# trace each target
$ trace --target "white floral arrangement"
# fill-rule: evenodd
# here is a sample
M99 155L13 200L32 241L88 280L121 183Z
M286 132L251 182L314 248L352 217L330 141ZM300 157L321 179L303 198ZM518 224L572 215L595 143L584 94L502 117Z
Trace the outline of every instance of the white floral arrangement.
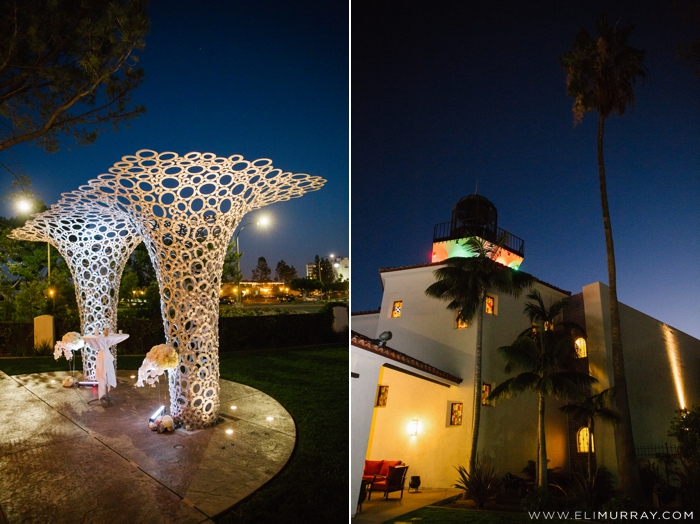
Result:
M151 422L149 420L149 427L152 431L156 431L159 433L169 432L173 432L175 429L174 419L168 415L161 415Z
M173 347L166 344L161 344L153 347L147 354L142 365L138 371L138 379L135 385L138 387L144 387L144 382L153 386L155 382L159 381L158 377L166 371L171 371L176 369L179 361L179 356L177 352Z
M71 360L73 356L73 351L76 351L84 347L85 343L80 333L74 332L68 332L63 336L61 341L56 342L54 350L54 356L55 360L58 360L62 353L67 360Z

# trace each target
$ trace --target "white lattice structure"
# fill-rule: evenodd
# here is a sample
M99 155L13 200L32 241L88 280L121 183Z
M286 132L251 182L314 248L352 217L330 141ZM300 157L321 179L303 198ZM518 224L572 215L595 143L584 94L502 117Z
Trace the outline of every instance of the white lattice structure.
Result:
M274 168L269 159L247 161L238 155L225 158L209 153L190 153L180 157L177 153L142 150L131 156L125 156L106 173L81 188L81 199L94 199L110 203L129 215L138 227L150 254L160 287L161 307L167 343L177 349L181 357L177 371L169 375L171 414L185 426L200 428L217 422L219 410L219 371L218 346L219 291L225 253L234 230L245 213L269 204L301 196L306 192L320 189L325 182L323 178L302 174L293 174Z
M104 327L115 333L117 328L117 309L119 298L119 287L124 267L130 255L141 240L138 231L128 216L101 203L80 199L78 192L64 194L61 200L42 213L35 214L23 226L12 231L9 236L18 240L49 242L59 251L69 267L74 281L82 334L102 333ZM87 380L95 380L96 351L86 345L82 348L83 372ZM111 349L116 367L116 346Z

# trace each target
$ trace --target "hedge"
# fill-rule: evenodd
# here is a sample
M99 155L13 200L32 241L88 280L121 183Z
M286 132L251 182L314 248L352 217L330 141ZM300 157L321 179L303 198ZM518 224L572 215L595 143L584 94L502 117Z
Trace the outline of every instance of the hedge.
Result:
M332 329L333 317L332 311L328 310L312 314L297 314L224 317L219 318L219 351L224 352L257 349L268 349L305 346L347 340L347 333L334 333ZM144 354L155 345L164 343L165 339L162 321L153 319L123 318L118 321L119 328L130 335L128 339L118 345L118 354ZM33 323L0 323L0 355L6 356L24 354L33 354ZM56 329L57 338L69 331L78 331L80 327L57 322Z

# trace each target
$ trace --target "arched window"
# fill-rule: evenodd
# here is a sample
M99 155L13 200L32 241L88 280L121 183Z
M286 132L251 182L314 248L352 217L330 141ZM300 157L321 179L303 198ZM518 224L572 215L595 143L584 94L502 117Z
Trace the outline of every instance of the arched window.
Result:
M587 348L585 339L581 337L580 337L575 340L576 354L577 358L582 358L587 357Z
M580 453L587 453L588 451L589 440L588 437L589 432L587 427L581 427L577 433L577 451ZM594 435L591 435L591 452L595 453Z

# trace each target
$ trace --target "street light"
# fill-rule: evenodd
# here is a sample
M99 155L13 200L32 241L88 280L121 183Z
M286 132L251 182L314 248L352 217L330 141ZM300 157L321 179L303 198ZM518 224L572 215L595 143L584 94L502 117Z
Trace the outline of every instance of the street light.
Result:
M18 210L19 211L23 213L27 213L31 210L32 206L30 201L26 199L22 198L16 202L16 206Z
M33 206L32 201L26 198L19 198L15 203L17 210L21 213L29 213L32 209ZM48 262L47 267L47 281L51 282L50 281L51 268L50 257L50 243L47 242L47 258Z
M48 289L48 293L51 298L53 303L52 308L52 314L55 314L55 290L52 286Z
M241 288L240 284L241 278L240 266L239 237L240 234L246 226L253 224L264 227L269 224L269 218L266 216L261 216L259 220L247 223L241 226L233 236L235 244L236 250L237 278L237 283L236 300L237 304L241 304Z

